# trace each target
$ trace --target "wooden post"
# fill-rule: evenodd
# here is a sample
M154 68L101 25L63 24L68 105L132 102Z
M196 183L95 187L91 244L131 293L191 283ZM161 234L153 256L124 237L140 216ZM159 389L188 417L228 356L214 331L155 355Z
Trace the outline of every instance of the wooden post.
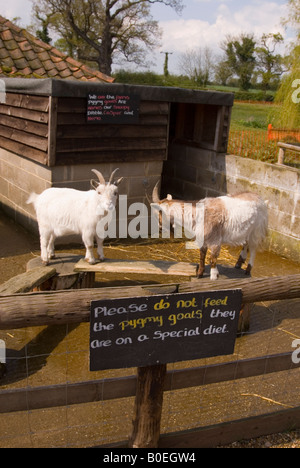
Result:
M163 392L166 373L166 364L161 365L142 367L137 369L137 386L134 412L133 429L129 442L129 447L134 448L157 448L160 435L160 428L163 400Z
M285 150L284 148L280 148L279 150L278 159L278 164L282 165L284 164Z

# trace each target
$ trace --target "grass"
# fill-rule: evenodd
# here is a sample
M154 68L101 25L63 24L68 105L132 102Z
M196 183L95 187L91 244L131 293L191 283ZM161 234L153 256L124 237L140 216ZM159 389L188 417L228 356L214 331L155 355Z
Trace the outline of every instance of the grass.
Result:
M246 130L250 128L262 129L266 131L270 123L273 123L275 114L280 113L280 105L275 104L257 103L249 103L235 102L233 108L231 122L231 128L234 130Z
M228 151L230 153L244 157L272 163L276 163L278 159L278 149L276 140L268 141L267 136L267 131L268 125L274 121L281 110L281 106L276 104L235 102L232 113ZM285 164L294 167L299 168L299 153L286 151L285 160Z

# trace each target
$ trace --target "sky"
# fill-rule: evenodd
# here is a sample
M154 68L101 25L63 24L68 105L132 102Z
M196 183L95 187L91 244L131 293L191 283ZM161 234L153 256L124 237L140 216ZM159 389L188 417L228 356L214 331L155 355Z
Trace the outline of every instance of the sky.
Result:
M180 55L189 49L196 49L200 47L208 46L217 54L221 54L220 44L227 35L237 35L241 33L253 33L258 39L264 33L275 33L280 32L288 42L291 38L291 34L286 32L281 24L281 18L287 16L287 0L183 0L185 7L181 15L179 15L169 7L160 4L153 5L151 10L153 17L158 21L163 33L160 50L155 51L154 55L148 57L153 63L150 69L159 73L163 73L164 52L170 52L169 59L169 72L180 74L179 61ZM32 4L30 0L9 0L5 6L0 7L0 14L6 18L11 19L17 16L21 18L20 25L24 27L31 23L31 14Z

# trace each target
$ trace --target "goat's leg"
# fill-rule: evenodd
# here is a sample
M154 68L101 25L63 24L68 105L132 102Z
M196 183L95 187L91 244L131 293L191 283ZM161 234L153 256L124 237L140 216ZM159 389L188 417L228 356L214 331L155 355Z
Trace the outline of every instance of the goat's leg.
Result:
M48 254L48 258L50 259L54 259L55 257L54 245L55 237L53 233L50 236L50 237L47 248Z
M82 235L82 239L85 246L86 250L85 260L90 264L92 265L96 263L96 262L93 251L94 243L94 234L84 233Z
M204 273L205 267L205 260L207 252L207 247L201 247L200 250L200 263L198 267L197 268L197 273L196 271L197 277L198 278L202 278Z
M103 244L104 240L96 235L97 245L97 251L99 258L100 261L104 261L104 259Z
M241 252L238 260L235 266L236 269L240 269L245 262L247 257L248 251L248 245L246 244L243 248Z
M40 238L41 258L44 265L48 265L49 261L48 249L48 245L52 234L46 231L40 231Z
M251 275L251 271L253 267L256 254L256 248L252 246L249 246L249 250L250 254L249 260L245 273L247 275Z
M220 253L221 246L213 246L211 249L211 264L210 279L213 280L217 280L219 276L219 272L217 266L217 260Z

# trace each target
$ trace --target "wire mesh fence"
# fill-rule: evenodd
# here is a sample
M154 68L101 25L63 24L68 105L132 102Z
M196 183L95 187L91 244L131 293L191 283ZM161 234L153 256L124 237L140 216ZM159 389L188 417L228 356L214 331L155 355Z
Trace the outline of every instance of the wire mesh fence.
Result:
M272 132L266 130L256 129L249 129L245 130L233 129L230 130L228 146L228 153L244 157L271 163L277 163L278 159L278 141L300 145L300 130L294 130L290 131L277 129L273 129ZM285 157L285 164L290 165L299 165L299 153L287 150Z
M89 372L89 323L83 323L78 325L61 325L4 330L0 330L0 338L5 342L7 374L0 379L0 447L78 447L105 446L127 440L131 430L134 401L134 387L122 397L113 398L108 395L112 380L117 379L116 387L122 388L123 380L135 375L135 369L126 369ZM257 304L251 307L250 329L237 338L233 355L177 363L168 365L168 387L165 391L161 427L162 434L200 428L289 409L293 410L300 406L300 372L290 359L283 371L268 373L271 356L284 353L292 353L294 341L300 339L300 299L295 299ZM280 274L299 273L299 266L269 253L259 254L255 275L259 276L272 275L280 265ZM201 369L203 379L199 385L180 389L176 383L177 372L196 367ZM238 370L245 360L255 359L266 355L261 374L245 378ZM74 401L73 395L74 385L82 386L95 381L101 381L90 401L82 402L85 392L81 392L81 399ZM231 380L207 382L207 377L213 372L218 375L220 366L232 362L234 369ZM20 392L19 398L25 398L23 410L6 411L11 393ZM186 252L178 242L169 253L179 259L183 255L197 255L194 251ZM49 391L48 397L40 397L39 409L31 396L33 389L38 393L46 387ZM236 256L224 249L220 261L232 264ZM139 247L126 247L122 249L139 256ZM163 254L164 247L154 246L157 255ZM58 389L62 395L61 404L56 403Z

